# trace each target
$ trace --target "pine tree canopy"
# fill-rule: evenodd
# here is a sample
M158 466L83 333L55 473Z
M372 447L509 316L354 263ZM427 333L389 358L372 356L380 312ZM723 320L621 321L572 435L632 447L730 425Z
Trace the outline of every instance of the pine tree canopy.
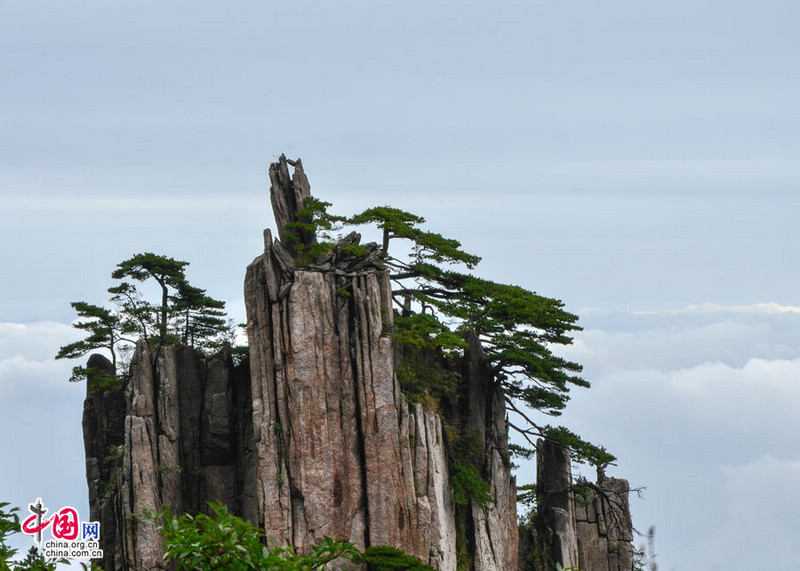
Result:
M571 334L581 329L577 324L578 317L566 311L560 300L543 296L519 286L500 283L446 267L460 264L470 271L480 262L480 258L463 250L460 242L419 228L425 221L423 217L387 206L368 209L344 220L345 225L374 224L383 234L383 262L390 274L396 303L402 311L395 322L395 338L397 342L450 352L463 350L468 330L477 335L496 380L504 389L511 427L533 445L533 438L541 436L555 439L571 449L576 460L587 461L600 466L612 463L616 459L604 449L586 442L566 428L538 424L531 417L534 412L548 416L559 416L567 404L571 387L589 387L590 383L580 377L582 367L555 354L553 348L571 344ZM410 241L410 253L399 257L390 253L390 242L397 239Z
M56 358L79 358L96 349L107 349L115 366L121 345L129 347L139 339L147 341L155 340L161 343L180 342L204 351L213 351L229 340L232 334L224 309L226 303L208 296L205 290L189 284L185 274L186 262L148 252L136 255L118 264L111 277L117 280L128 278L136 282L154 281L162 291L157 303L146 300L134 283L127 280L109 288L111 308L107 308L83 302L75 302L71 304L79 315L73 326L89 334L85 339L66 345L59 350ZM87 370L77 366L73 371L73 381L85 378Z

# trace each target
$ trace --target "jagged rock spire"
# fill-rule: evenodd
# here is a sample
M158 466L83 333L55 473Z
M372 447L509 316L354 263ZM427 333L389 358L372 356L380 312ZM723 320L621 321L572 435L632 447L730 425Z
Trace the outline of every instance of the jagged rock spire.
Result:
M310 185L308 179L304 173L301 159L290 161L282 153L278 162L270 164L269 171L269 177L271 182L270 197L279 236L284 245L291 249L293 241L288 238L286 226L290 223L299 221L297 212L303 208L305 200L311 196ZM316 238L313 232L300 231L294 233L300 238L300 243L308 245L315 243ZM289 169L290 165L294 167L294 172L290 179Z

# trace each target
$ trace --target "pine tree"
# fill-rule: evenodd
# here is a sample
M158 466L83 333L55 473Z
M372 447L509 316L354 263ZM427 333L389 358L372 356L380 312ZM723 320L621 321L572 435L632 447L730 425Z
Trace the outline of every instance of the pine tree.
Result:
M119 263L116 270L112 274L112 278L117 279L128 277L140 282L152 279L161 287L161 302L158 308L157 326L159 342L163 343L166 339L168 330L168 324L171 311L170 304L170 288L176 289L186 282L184 269L189 263L147 252L142 254L138 254L129 259ZM130 287L128 283L124 282L119 287Z
M111 277L119 280L126 278L139 282L155 281L160 289L160 303L152 303L145 298L134 283L124 281L108 289L113 309L82 302L72 302L79 315L73 326L89 334L85 339L61 347L56 358L79 358L96 349L107 349L116 368L121 344L128 349L139 339L161 343L180 342L205 351L217 349L233 336L224 311L225 303L208 296L206 290L190 285L185 274L186 262L151 253L136 255L118 264ZM82 367L74 367L72 381L83 380L91 371ZM94 371L104 375L106 371Z
M383 262L390 273L396 303L402 312L395 322L395 339L415 346L454 352L464 349L465 334L470 330L477 335L496 380L504 389L507 409L522 422L510 422L511 428L519 433L533 446L533 438L543 436L555 439L572 449L574 459L604 466L616 459L603 448L585 441L566 428L539 424L531 418L530 410L549 416L559 416L567 404L571 387L589 387L590 383L578 376L583 367L553 354L553 347L572 343L571 333L581 329L577 324L577 316L566 311L560 300L542 296L519 286L499 283L446 267L460 264L470 271L480 262L480 258L463 250L459 241L419 228L425 222L422 217L399 209L385 206L369 209L346 219L346 225L374 224L382 233ZM411 248L407 256L395 256L389 253L391 240L409 240ZM531 450L519 449L524 455Z

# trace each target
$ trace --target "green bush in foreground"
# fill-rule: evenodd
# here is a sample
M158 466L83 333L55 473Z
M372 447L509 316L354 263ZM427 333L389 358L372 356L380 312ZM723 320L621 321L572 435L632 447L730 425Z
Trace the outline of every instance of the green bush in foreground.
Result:
M18 514L19 508L8 508L9 504L5 502L0 502L0 571L55 571L57 564L68 562L64 559L48 559L43 556L36 547L31 547L25 559L17 562L13 559L17 554L17 550L7 545L6 541L12 535L20 532L20 523Z
M174 562L179 570L200 570L222 568L234 571L245 570L284 570L313 571L335 568L337 560L369 565L378 571L391 570L426 571L434 569L415 557L408 555L396 548L384 546L372 546L361 552L353 544L326 537L315 546L310 554L298 554L293 547L279 547L270 539L266 538L263 530L233 515L221 503L209 503L213 513L211 517L205 514L172 516L168 510L146 517L152 521L164 521L159 530L164 538L165 561Z

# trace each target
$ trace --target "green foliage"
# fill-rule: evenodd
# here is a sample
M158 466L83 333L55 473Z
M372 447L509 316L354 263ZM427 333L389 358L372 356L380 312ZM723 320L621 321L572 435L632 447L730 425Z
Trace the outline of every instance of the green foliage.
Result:
M170 287L177 289L185 280L184 269L188 262L181 261L147 252L142 254L138 254L129 259L119 263L116 270L112 271L112 279L122 279L127 277L140 282L153 278L161 288L162 292L157 325L160 341L164 342L167 332L169 309L169 293ZM129 285L124 281L122 285Z
M93 395L102 393L106 391L116 391L121 389L124 383L123 378L100 368L77 366L72 368L72 374L69 380L71 382L78 382L91 378L92 380L89 390L89 394Z
M304 199L302 208L297 211L298 224L302 225L305 224L310 227L306 228L316 236L328 240L332 240L330 232L339 228L345 217L331 214L327 211L331 204L311 196ZM289 223L286 228L292 229Z
M530 460L535 458L536 451L534 449L521 446L510 442L508 446L510 453L519 458Z
M122 342L131 342L125 336L136 331L115 313L105 308L84 302L72 302L71 306L78 312L78 319L72 324L75 328L88 333L86 338L61 347L55 359L71 359L78 358L95 349L108 349L111 355L112 363L116 366L118 344Z
M416 558L392 547L380 546L370 547L362 553L352 543L340 541L327 537L314 546L309 554L299 554L291 547L281 547L265 537L263 530L233 515L220 503L210 503L212 516L201 514L196 516L186 515L175 517L166 509L158 514L151 514L144 519L151 521L164 521L159 528L164 539L165 559L175 564L178 570L200 570L214 568L222 568L234 571L253 570L276 570L311 571L326 569L328 565L338 561L349 561L356 564L368 564L377 570L429 571L433 569Z
M456 427L446 423L445 427L450 450L452 455L451 463L450 485L456 505L467 506L472 502L484 509L490 508L494 501L489 484L482 478L481 467L485 464L486 458L485 446L480 432L476 429L460 433Z
M331 250L333 246L331 242L316 242L309 245L299 245L294 248L299 253L295 261L298 268L304 268L313 263L321 256Z
M397 236L405 236L410 234L417 225L425 222L424 218L405 211L387 206L370 208L359 214L354 215L346 219L347 224L354 225L358 225L368 223L375 223L380 229L388 231L391 235L390 237Z
M468 544L466 526L466 506L455 505L456 527L456 558L457 564L456 568L460 571L472 569L473 563Z
M499 283L445 268L443 264L462 264L471 270L481 259L464 251L458 241L420 229L425 219L411 213L387 206L368 209L348 218L344 223L353 225L374 224L383 232L384 263L391 271L395 299L403 310L395 322L394 339L402 345L454 351L463 349L465 334L470 331L476 334L494 374L505 390L509 411L523 421L522 427L513 422L509 425L531 442L534 438L562 430L539 426L527 415L526 408L551 416L559 416L566 406L571 387L589 387L589 383L580 377L581 366L556 355L551 347L572 343L571 333L580 330L576 315L565 311L562 301L539 295L520 286ZM613 457L604 450L583 441L570 433L570 443L576 446L576 459L599 465L613 461ZM388 255L390 240L403 239L411 243L411 253L403 258Z
M353 562L359 564L368 564L377 571L389 571L393 570L416 571L435 571L434 568L424 563L418 558L407 554L401 550L393 547L380 545L368 547L360 556L354 558Z
M456 460L453 465L453 474L450 479L451 487L453 494L453 499L456 504L465 506L473 502L480 507L487 510L494 502L489 484L483 479L478 469L474 464L461 462L460 460Z
M635 548L633 554L633 571L647 571L647 566L645 546L643 544Z
M440 366L431 366L426 364L421 360L404 359L397 368L395 372L404 395L409 402L421 403L431 410L438 410L438 403L441 399L454 393L456 389L458 378L457 374Z
M85 339L61 347L56 358L78 358L95 349L107 349L116 368L118 355L127 356L137 340L142 339L151 345L181 343L207 353L217 350L233 339L233 328L226 320L225 303L208 296L205 290L189 284L185 274L186 262L148 252L120 262L112 274L113 279L129 278L139 282L153 280L161 290L160 302L154 304L146 300L133 282L124 281L108 289L112 309L82 302L73 302L72 306L79 314L73 326L89 334ZM89 374L98 380L95 391L121 388L122 380L102 372L81 367L74 367L72 381L84 380ZM239 351L236 358L244 359L243 352Z
M39 551L37 547L32 546L26 555L25 559L15 565L14 569L30 571L55 571L58 564L69 564L68 560L63 558L53 559L47 558Z
M340 252L345 255L356 257L361 257L366 255L371 251L366 247L359 244L349 244L341 247Z
M480 257L467 253L461 249L461 244L457 240L445 238L438 234L421 230L417 226L425 222L424 218L405 211L387 206L368 209L347 219L346 223L350 225L359 225L369 223L375 223L383 232L383 249L388 253L389 240L400 238L411 240L414 245L414 258L417 262L430 261L438 263L465 263L468 268L472 268L480 261Z
M557 427L545 426L542 431L544 436L555 441L571 450L573 459L577 462L588 462L595 466L604 467L613 462L616 458L605 450L605 448L594 445L582 439L574 433L563 427Z
M18 551L13 549L6 544L7 538L15 533L19 532L20 526L18 514L19 508L14 507L7 510L8 502L0 502L0 571L4 571L10 568L11 559Z
M411 314L394 318L394 340L403 353L395 372L405 398L410 402L420 403L432 410L438 411L440 401L456 394L460 375L446 365L450 356L448 349L464 348L465 344L461 338L439 322L432 314Z
M537 541L538 535L535 525L538 511L538 498L535 484L517 486L518 522L518 528L520 541L521 569L531 571L546 568L541 542Z
M212 350L219 349L230 334L230 328L226 319L225 302L212 298L206 294L206 290L191 285L185 280L178 284L176 294L172 298L173 304L169 311L176 317L174 328L181 333L181 343L193 347Z
M395 319L393 335L398 345L419 350L458 352L466 347L465 334L472 331L479 340L496 379L504 387L509 412L522 420L521 427L511 421L510 426L519 432L532 444L532 438L551 435L572 448L576 461L587 461L599 466L613 462L614 457L602 448L584 441L563 427L538 426L529 416L526 408L550 416L559 416L567 404L571 387L589 387L589 383L580 377L581 366L556 355L552 346L571 344L571 332L578 331L577 316L564 310L564 304L559 300L543 296L519 286L494 282L468 273L445 269L444 265L461 264L471 271L481 258L463 250L459 241L422 229L424 217L389 206L374 207L346 218L330 215L327 210L330 204L313 198L306 201L295 222L287 226L295 235L294 243L311 245L314 241L313 233L320 231L323 239L330 240L329 231L337 225L375 225L383 234L383 262L390 272L395 298L403 313ZM397 375L415 400L435 393L423 381L419 366L400 368ZM411 248L407 256L389 256L389 242L397 239L409 241ZM356 256L365 254L363 246L341 247ZM526 449L514 448L513 453L522 452Z
M569 384L588 387L588 383L573 373L581 372L580 366L555 356L549 348L550 344L566 344L570 342L567 332L580 329L574 324L578 317L564 311L560 301L542 297L521 287L500 284L465 274L445 270L429 264L415 264L409 268L424 280L415 291L401 290L403 294L410 294L425 305L435 308L438 314L457 323L455 331L462 334L470 329L480 337L487 358L510 397L521 400L528 406L545 414L558 415L568 400Z
M466 344L462 336L453 331L440 321L435 315L428 313L411 313L413 314L398 316L394 321L394 339L396 343L417 349L440 350L447 352L453 352L459 349L466 349Z
M302 207L297 211L296 220L286 224L284 228L284 238L288 246L294 250L298 267L305 267L330 250L333 246L331 232L339 228L339 224L344 221L344 217L329 214L327 210L331 204L311 196L304 199ZM319 237L321 242L316 241Z
M0 571L54 571L58 564L65 564L69 562L64 559L48 559L42 556L36 547L31 547L23 561L17 561L13 559L18 551L7 545L8 538L14 534L20 532L19 508L8 508L9 502L0 502Z
M446 432L451 452L455 459L480 467L484 465L486 458L485 444L482 436L479 430L475 428L462 433L458 431L455 427L448 423L446 426Z
M151 329L156 320L155 316L157 311L156 307L144 300L141 294L134 285L123 281L120 285L110 287L107 291L112 294L110 300L116 307L120 322L120 326L135 333L138 337L148 341L151 333Z
M260 561L264 558L261 530L228 513L226 509L219 504L211 505L214 517L201 514L194 516L186 514L174 518L167 509L159 515L165 520L160 530L164 538L165 559L175 563L179 569L202 569L211 568L246 569L257 569Z
M524 485L517 486L517 503L523 506L536 508L537 502L536 484L526 484Z
M238 366L249 362L249 346L234 346L230 348L231 353L231 357L233 361L234 365Z
M490 486L482 477L480 468L485 462L485 444L479 431L475 429L461 433L462 428L446 421L444 425L449 451L450 484L455 506L457 569L471 569L472 565L467 528L467 517L471 502L484 509L489 509L494 500L490 492Z
M585 478L581 477L576 482L572 484L571 488L574 500L577 505L584 507L590 506L594 497L594 492L590 483Z
M165 256L147 252L142 254L137 254L130 258L119 263L116 270L112 271L112 279L122 279L126 277L142 282L153 277L160 284L177 287L184 278L184 269L189 263Z

